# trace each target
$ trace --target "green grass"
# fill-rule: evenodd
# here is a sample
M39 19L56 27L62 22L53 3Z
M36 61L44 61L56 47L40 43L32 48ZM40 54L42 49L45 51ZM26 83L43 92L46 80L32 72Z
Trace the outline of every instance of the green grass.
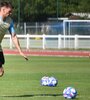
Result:
M76 99L74 100L90 100L90 59L88 58L82 58L74 57L76 58L70 57L37 57L33 56L29 57L29 61L25 61L22 57L18 56L5 56L6 60L6 62L4 66L5 72L4 76L0 78L0 100L65 100L63 96L62 95L64 88L68 87L66 86L71 86L75 88L77 90L78 94ZM44 76L53 76L57 78L58 80L58 85L55 87L45 87L40 85L40 78Z

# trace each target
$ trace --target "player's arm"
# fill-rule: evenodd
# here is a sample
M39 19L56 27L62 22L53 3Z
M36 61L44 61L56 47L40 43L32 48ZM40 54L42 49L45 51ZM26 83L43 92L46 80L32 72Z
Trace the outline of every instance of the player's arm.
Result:
M15 46L18 50L21 56L23 56L27 61L28 58L26 56L26 54L25 56L20 47L19 41L16 35L13 36L12 34L12 38L14 45L15 43Z
M20 44L18 39L16 35L14 30L13 23L11 23L11 25L9 29L10 35L11 33L12 40L15 46L19 52L21 56L22 56L27 60L28 60L27 56L23 53L20 47Z

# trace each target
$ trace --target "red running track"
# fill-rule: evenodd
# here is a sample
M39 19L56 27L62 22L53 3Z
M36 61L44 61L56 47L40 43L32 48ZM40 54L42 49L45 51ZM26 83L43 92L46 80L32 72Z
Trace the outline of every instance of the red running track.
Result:
M67 56L71 57L69 56L74 57L72 56L77 57L89 57L89 53L90 53L89 51L65 51L51 50L25 50L27 51L23 51L26 55L39 56ZM16 50L3 50L5 55L19 55L19 52Z

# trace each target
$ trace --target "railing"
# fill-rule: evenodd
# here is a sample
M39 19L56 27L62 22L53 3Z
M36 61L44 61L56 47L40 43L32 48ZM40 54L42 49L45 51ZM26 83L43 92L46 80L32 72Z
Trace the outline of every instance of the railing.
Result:
M28 35L17 35L17 36L19 39L21 46L21 48L27 49L34 48L49 49L53 49L51 48L56 49L62 49L67 48L71 49L69 48L78 49L82 48L85 49L83 48L87 49L85 48L89 49L90 47L90 36L82 35L44 35L46 34L40 35L32 35L26 34ZM7 48L12 49L14 48L14 46L12 42L11 36L9 35L5 35L4 39L2 43L3 48Z
M74 34L81 35L90 35L90 20L65 20L61 21L61 19L59 22L59 19L57 23L57 21L52 22L54 21L49 22L51 21L43 23L39 22L33 23L22 23L20 28L19 31L20 31L19 34L29 34L36 35L40 34L39 35L43 34L52 35L59 35L57 34L66 35L76 35ZM15 33L18 33L18 28L16 27L17 32Z

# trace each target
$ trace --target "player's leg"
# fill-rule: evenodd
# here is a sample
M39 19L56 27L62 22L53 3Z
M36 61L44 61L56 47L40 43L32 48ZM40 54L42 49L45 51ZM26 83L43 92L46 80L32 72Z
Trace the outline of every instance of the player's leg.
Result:
M0 77L2 77L4 73L4 71L3 67L0 67Z
M2 50L0 53L0 77L3 76L4 72L4 69L2 65L6 62L5 61L4 56Z
M88 55L90 59L90 52Z

